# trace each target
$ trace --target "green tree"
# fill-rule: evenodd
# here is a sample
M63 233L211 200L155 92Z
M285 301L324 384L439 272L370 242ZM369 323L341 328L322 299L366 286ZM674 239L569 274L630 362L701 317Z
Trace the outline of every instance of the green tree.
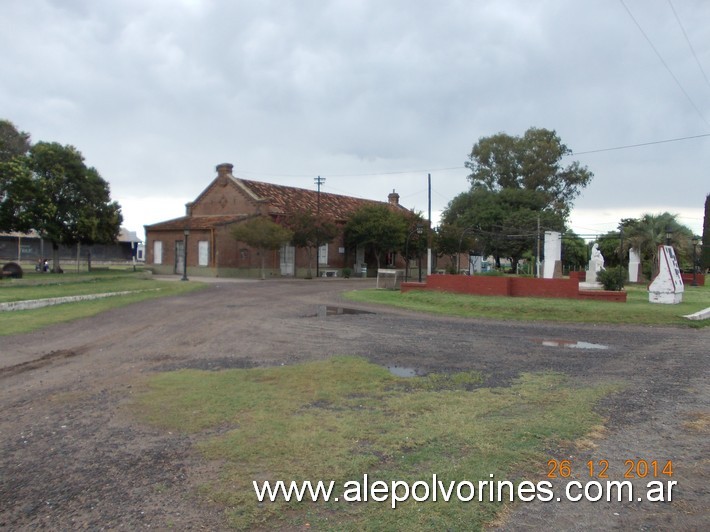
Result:
M605 261L605 267L613 267L623 265L622 257L624 253L621 249L621 234L617 231L610 231L599 237L598 237L596 241L603 256Z
M588 251L584 240L573 231L569 229L564 232L562 239L561 261L570 270L577 268L584 268L588 261Z
M658 214L644 214L640 219L628 219L623 221L622 225L624 229L625 247L632 247L639 250L644 274L654 276L657 272L658 246L666 243L666 232L668 228L671 232L671 243L676 251L680 261L688 261L689 250L692 250L692 231L678 222L676 215L665 212Z
M506 189L522 189L540 192L545 197L545 209L551 209L563 219L568 217L573 201L591 180L593 176L592 172L575 161L563 167L560 160L572 153L555 132L546 129L530 128L519 138L503 133L481 138L473 147L465 166L472 171L468 178L474 188L480 188L494 192Z
M267 217L259 216L239 224L232 229L231 236L237 241L246 243L250 247L257 249L260 255L261 261L260 269L261 279L265 279L265 257L267 251L276 251L283 245L291 241L293 234L290 230L276 223Z
M63 146L57 143L39 142L31 147L27 160L27 166L32 173L33 191L35 195L30 203L32 215L32 227L44 238L51 240L53 251L53 271L60 271L58 251L60 245L70 246L79 243L107 243L114 242L119 234L122 217L118 203L110 201L110 187L94 167L88 168L84 163L84 159L80 152L72 146Z
M546 230L563 231L564 227L563 217L547 204L546 195L540 191L511 188L506 188L496 191L473 187L473 189L458 195L452 200L442 214L442 221L446 224L454 225L460 228L477 227L477 240L486 255L493 255L499 268L501 258L510 258L512 270L517 271L517 263L528 253L532 252L536 246L538 219L540 223L541 233Z
M32 176L25 157L17 157L7 161L0 161L0 232L16 231L27 232L33 227L34 217L34 211L32 205L37 197Z
M13 123L7 120L0 120L0 162L8 162L15 157L26 155L31 146L29 133L19 131Z
M323 217L319 217L310 211L300 210L295 212L288 218L287 224L289 228L293 233L291 241L294 246L305 249L308 257L308 268L307 277L312 279L312 260L313 250L319 246L331 242L338 235L339 231L337 225L333 222Z
M476 232L476 227L460 227L454 224L442 223L436 230L434 234L434 247L439 258L447 257L449 261L448 271L458 271L460 264L458 260L459 254L472 250L477 247Z
M31 172L27 166L25 157L31 146L29 134L18 130L15 125L6 120L0 120L0 232L18 231L25 232L31 230L31 211L29 202L35 195L32 185Z
M345 227L345 238L349 245L362 245L368 247L373 253L376 258L377 268L379 269L384 252L400 250L404 246L407 234L407 229L409 225L408 218L402 213L395 211L386 205L373 204L362 207L352 214Z

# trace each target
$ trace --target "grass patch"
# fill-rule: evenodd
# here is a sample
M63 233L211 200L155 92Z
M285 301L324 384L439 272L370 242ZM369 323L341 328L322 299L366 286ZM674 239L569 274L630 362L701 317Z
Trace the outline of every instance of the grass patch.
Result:
M489 480L492 473L499 480L521 481L524 474L544 474L547 458L543 450L558 441L579 439L603 421L592 410L594 403L613 390L612 386L574 387L560 374L524 374L514 385L504 388L475 388L481 376L474 373L407 378L393 376L386 369L355 357L336 357L329 360L274 368L240 369L211 372L188 370L165 373L150 378L132 406L142 420L167 429L193 433L204 456L222 463L222 475L203 486L201 494L225 506L231 525L240 529L309 526L336 530L449 529L478 529L495 518L504 505L485 502L403 502L393 511L389 502L345 502L342 498L346 481L361 480L366 473L372 481L431 481L433 473L443 482ZM335 481L333 496L341 496L341 502L258 502L252 482L275 481Z
M648 301L648 293L645 287L632 286L627 288L627 303L619 303L566 299L481 296L419 290L406 292L373 289L348 292L343 297L353 301L382 304L419 311L460 317L528 321L537 321L541 320L578 323L601 323L655 325L680 325L688 327L704 327L710 325L710 320L692 321L682 317L710 307L710 287L686 287L682 303L676 305L653 304Z
M104 311L149 299L176 295L204 287L202 283L192 282L186 283L159 281L150 278L141 273L114 271L96 274L56 275L39 274L28 279L14 280L6 280L0 283L0 302L10 302L79 295L97 294L126 291L143 291L134 293L95 300L70 303L29 310L8 311L0 313L0 336L30 332L51 325L92 316Z

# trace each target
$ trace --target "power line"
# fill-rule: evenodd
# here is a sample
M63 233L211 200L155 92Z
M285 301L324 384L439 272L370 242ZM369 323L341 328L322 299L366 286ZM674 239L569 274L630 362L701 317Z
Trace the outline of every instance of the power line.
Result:
M661 55L653 43L634 16L623 0L619 0L635 24L655 53L659 59L690 103L700 117L706 124L710 126L710 124L684 88Z
M592 150L582 151L570 153L569 156L573 156L587 154L611 151L640 147L687 140L706 137L710 137L710 132L705 134L702 134L677 138L668 139L628 145Z
M641 143L589 150L572 152L563 156L574 156L628 149L647 146L710 137L710 133L694 135ZM464 170L465 166L456 166L454 167L432 168L424 170L410 170L382 172L376 172L356 174L325 174L331 177L369 177L385 175L412 174L419 174L437 172L460 170ZM289 174L279 174L264 172L256 172L248 170L240 169L239 172L244 175L266 175L273 178L282 177L311 178L315 173Z
M683 25L671 1L672 0L668 0L669 4L677 22L682 32L689 47L697 65L703 76L708 87L710 87L710 81L703 68L692 45Z

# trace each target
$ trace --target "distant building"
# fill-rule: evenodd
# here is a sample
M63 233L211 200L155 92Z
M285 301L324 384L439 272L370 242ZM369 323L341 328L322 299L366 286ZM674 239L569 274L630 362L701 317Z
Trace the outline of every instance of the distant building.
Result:
M76 260L78 250L81 260L87 260L90 252L92 261L109 262L132 261L142 243L135 232L129 231L125 228L121 228L116 244L100 244L75 246L59 246L59 261ZM46 239L42 239L35 230L28 233L0 233L0 261L35 261L47 258L52 259L52 242Z
M235 240L230 233L233 227L257 215L267 215L276 223L283 223L291 213L307 210L315 214L319 207L321 215L333 221L342 229L350 216L363 206L380 204L409 213L399 202L399 195L393 191L388 197L388 202L381 202L298 188L240 179L232 175L233 165L226 163L216 166L217 176L194 201L186 204L186 216L146 226L146 263L155 273L170 274L183 274L184 243L187 237L187 274L206 276L257 276L260 265L259 252ZM312 268L315 275L316 259L322 275L340 275L342 268L349 267L356 275L364 265L375 267L375 258L366 255L364 248L348 248L341 232L333 241L322 245L314 256ZM269 276L301 276L309 266L306 251L287 243L279 251L269 252L266 263Z

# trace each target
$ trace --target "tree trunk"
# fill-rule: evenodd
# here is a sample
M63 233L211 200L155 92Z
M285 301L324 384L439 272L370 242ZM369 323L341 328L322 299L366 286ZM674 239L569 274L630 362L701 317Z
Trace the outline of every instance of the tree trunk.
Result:
M313 278L312 271L312 252L313 248L309 246L306 248L308 265L307 270L307 274L306 278L308 279L312 279Z
M52 242L52 270L51 268L52 273L61 273L61 268L59 262L59 256L58 249L59 251L59 246L56 242Z
M517 268L519 260L518 258L512 257L511 260L511 268L513 273L516 274L517 274Z
M261 267L260 272L262 281L263 280L265 280L265 251L267 250L261 250Z

